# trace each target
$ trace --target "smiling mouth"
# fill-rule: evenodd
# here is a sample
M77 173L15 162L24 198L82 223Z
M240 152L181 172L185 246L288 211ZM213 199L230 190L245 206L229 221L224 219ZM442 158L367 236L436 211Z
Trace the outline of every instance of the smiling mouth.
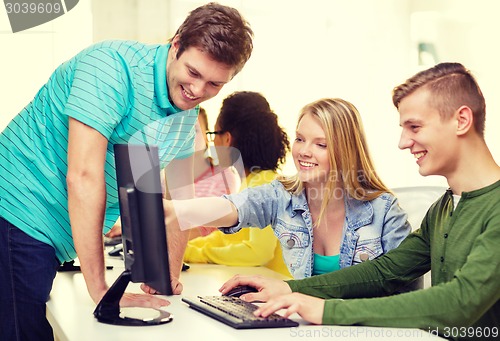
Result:
M194 96L193 96L187 92L183 86L181 86L182 92L184 96L185 97L190 100L196 100L199 98Z
M310 168L317 166L317 164L309 162L301 161L299 161L299 164L301 167Z
M417 160L417 161L419 160L427 154L427 152L418 152L413 154L414 156Z

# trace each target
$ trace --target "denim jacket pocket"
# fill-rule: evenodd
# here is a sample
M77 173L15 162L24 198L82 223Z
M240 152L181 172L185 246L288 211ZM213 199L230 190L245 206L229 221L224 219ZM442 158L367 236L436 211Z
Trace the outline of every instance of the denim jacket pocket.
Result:
M279 221L275 228L275 234L279 240L283 250L289 249L300 248L305 248L309 246L310 240L308 231L306 227L293 225L285 222Z
M306 227L302 226L293 225L288 222L283 221L279 221L275 228L275 233L279 240L281 247L285 263L294 278L304 278L306 273L306 269L311 266L311 249L312 251L310 236Z
M362 240L357 243L353 259L353 265L368 260L372 260L378 257L383 254L383 250L381 240L378 236L377 238L369 239Z

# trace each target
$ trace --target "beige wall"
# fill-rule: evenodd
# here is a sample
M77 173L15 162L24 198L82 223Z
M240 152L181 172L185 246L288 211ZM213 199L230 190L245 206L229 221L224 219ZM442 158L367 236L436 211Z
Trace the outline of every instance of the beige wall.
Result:
M8 18L3 6L0 7L0 132L8 123L24 106L28 104L56 67L85 47L92 43L92 18L90 0L79 0L78 5L61 17L31 29L13 34L11 30Z
M419 70L429 65L418 65L417 43L422 41L435 43L439 61L460 61L475 73L485 94L488 108L486 138L497 161L500 162L500 140L493 135L500 122L500 98L497 94L500 75L500 51L495 33L500 31L500 23L495 16L500 7L496 0L476 0L473 8L469 0L310 0L306 2L297 0L223 0L219 2L238 8L250 22L255 32L255 48L252 57L242 72L215 98L205 103L212 125L222 100L228 94L237 90L259 91L266 96L292 138L298 112L304 104L322 97L342 97L354 103L361 112L372 152L378 171L389 186L432 185L445 185L443 179L436 177L421 178L414 160L408 152L397 150L399 135L398 116L391 102L391 89ZM89 42L107 39L131 39L151 43L163 43L169 38L190 10L205 2L193 0L81 0L75 9L83 12L69 19L70 12L58 20L68 19L67 34L43 32L44 43L33 42L28 36L0 34L0 43L11 51L7 58L2 52L2 76L7 70L0 93L3 102L0 120L0 129L36 91L55 65ZM294 172L290 161L285 168L285 172Z

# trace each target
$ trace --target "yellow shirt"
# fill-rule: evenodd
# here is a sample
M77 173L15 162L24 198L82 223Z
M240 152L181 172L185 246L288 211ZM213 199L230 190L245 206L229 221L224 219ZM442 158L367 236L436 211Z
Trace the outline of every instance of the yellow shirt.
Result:
M268 226L262 229L258 228L245 228L234 234L225 234L217 230L206 236L195 238L189 241L184 256L184 261L188 263L210 263L227 265L232 266L263 266L292 278L283 260L281 248L280 244L271 227L272 226ZM276 177L276 173L270 170L255 172L247 176L246 180L243 184L241 190L247 187L254 187L272 182Z

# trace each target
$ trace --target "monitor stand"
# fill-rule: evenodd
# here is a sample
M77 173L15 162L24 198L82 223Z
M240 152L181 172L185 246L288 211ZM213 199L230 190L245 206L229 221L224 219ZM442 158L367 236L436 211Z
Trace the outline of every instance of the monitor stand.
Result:
M94 311L94 315L99 322L116 325L135 326L143 326L163 324L169 322L174 318L171 314L165 311L151 308L159 312L159 316L155 318L148 318L142 319L120 316L120 309L119 302L131 280L131 271L125 270L113 284L106 293L101 300Z

